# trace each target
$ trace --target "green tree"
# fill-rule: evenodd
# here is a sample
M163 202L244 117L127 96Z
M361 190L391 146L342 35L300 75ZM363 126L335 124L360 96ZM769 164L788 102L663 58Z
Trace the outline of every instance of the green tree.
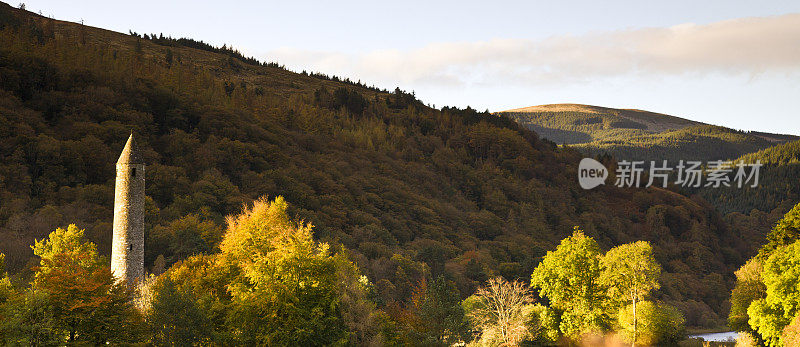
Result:
M428 345L451 345L465 339L468 328L460 298L460 293L453 283L446 280L442 275L434 280L425 284L424 288L420 288L422 292L412 298L414 306L413 310L417 317L419 324L417 331L421 336L416 341Z
M375 294L373 285L366 276L362 275L358 267L348 259L343 248L335 257L336 263L336 273L338 280L338 293L342 318L349 332L348 342L353 345L364 346L377 346L385 344L384 337L381 331L380 313L377 309L373 298Z
M46 292L27 290L16 295L7 302L0 306L0 341L3 345L16 346L51 346L64 344L64 330L56 323L52 302Z
M617 246L608 251L601 259L601 265L602 269L599 280L602 285L606 288L609 299L616 307L620 307L622 303L630 303L632 315L632 344L637 343L637 329L638 325L637 304L647 296L651 291L659 288L660 266L652 254L652 247L644 240Z
M169 291L165 295L161 309L166 310L185 310L191 313L196 306L205 317L198 318L198 322L208 322L213 345L231 345L236 344L234 330L229 324L229 319L231 308L231 296L227 289L228 285L232 280L232 270L219 262L218 254L210 255L203 254L190 257L173 265L169 270L159 277L159 282L168 280L176 285L175 292L185 304L181 306L172 306L168 301ZM164 333L179 333L188 327L177 324ZM152 329L154 323L162 318L155 316L149 317ZM156 283L155 288L157 296L161 290L168 290ZM201 327L192 327L196 329L205 332ZM189 303L189 299L194 299L194 303Z
M561 241L555 251L548 251L541 263L535 269L531 278L531 285L540 290L540 295L548 298L553 307L563 312L561 319L560 328L565 335L571 337L576 337L585 332L592 330L604 330L608 325L608 317L604 311L605 291L598 280L601 272L600 260L601 254L599 246L595 240L587 236L576 226L573 235Z
M800 204L797 204L788 212L784 216L775 226L767 236L767 242L759 251L758 256L761 260L765 260L768 257L777 249L783 246L787 246L800 239Z
M158 346L182 346L205 345L210 344L213 330L212 323L209 318L197 303L197 296L187 287L179 287L167 276L163 276L156 284L153 289L153 298L146 319L152 338L151 342Z
M776 249L764 264L763 280L766 287L766 298L754 300L747 310L750 326L759 334L768 346L782 346L781 335L783 330L798 313L800 306L800 242L796 242L788 246Z
M559 318L557 312L552 308L539 304L534 304L531 311L527 325L530 333L529 339L534 343L540 345L552 345L556 343L560 335L559 328Z
M281 196L270 202L261 198L239 215L228 219L228 229L220 247L222 251L220 261L232 269L234 276L228 288L232 296L230 322L240 343L251 344L296 345L324 345L345 342L348 336L346 327L340 315L340 306L337 290L336 261L329 253L327 244L314 242L310 225L291 221L286 212L288 205Z
M196 214L190 214L175 220L164 226L160 225L153 228L151 236L156 243L161 244L165 244L168 248L167 257L171 261L175 261L179 259L185 259L192 255L200 253L212 253L218 245L222 237L223 232L221 228L213 222L208 220L204 220Z

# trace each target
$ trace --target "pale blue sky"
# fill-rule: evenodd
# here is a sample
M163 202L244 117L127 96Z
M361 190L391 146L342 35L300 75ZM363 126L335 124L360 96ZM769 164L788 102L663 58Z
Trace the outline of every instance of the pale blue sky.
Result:
M217 45L226 43L262 60L277 61L294 70L306 69L340 75L386 88L413 89L424 102L440 105L468 106L494 111L540 104L568 102L650 110L740 129L800 134L800 1L493 1L386 1L291 1L277 2L255 1L43 1L25 1L28 9L45 15L126 33L130 30L199 39Z

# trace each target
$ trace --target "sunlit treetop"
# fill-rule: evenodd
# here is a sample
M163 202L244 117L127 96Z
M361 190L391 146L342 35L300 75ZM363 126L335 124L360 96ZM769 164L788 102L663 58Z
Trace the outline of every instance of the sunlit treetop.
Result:
M84 230L79 228L74 224L70 224L66 229L62 228L58 228L49 235L47 239L37 240L32 247L35 255L41 258L39 272L43 273L48 272L51 263L56 255L61 254L74 256L74 258L79 259L82 267L89 268L101 261L97 254L97 250L95 244L86 240L84 236Z

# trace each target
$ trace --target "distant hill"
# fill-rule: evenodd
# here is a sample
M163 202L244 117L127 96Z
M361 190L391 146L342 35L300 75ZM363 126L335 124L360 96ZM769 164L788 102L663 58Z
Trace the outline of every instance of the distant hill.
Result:
M664 271L656 298L674 304L685 313L688 325L714 326L723 318L734 270L755 251L742 235L731 231L711 205L664 189L625 189L607 185L589 191L581 189L575 177L582 155L571 148L558 148L506 116L453 108L432 109L401 89L390 92L324 74L298 73L245 57L229 47L213 47L199 41L133 33L125 34L46 18L0 3L0 249L15 276L30 276L30 265L37 263L28 246L57 227L76 222L105 255L110 249L114 191L114 164L127 136L134 131L147 164L146 267L155 268L159 259L168 266L193 254L214 251L224 229L225 216L241 210L242 204L262 196L285 196L292 214L313 224L315 238L329 242L336 251L344 247L374 284L380 305L406 305L413 289L427 277L443 275L457 285L464 297L492 275L526 280L543 256L578 225L607 249L625 242L649 240ZM637 127L642 131L666 126L654 115L631 119L622 116L609 123L613 128Z
M497 113L513 119L546 138L560 144L570 145L591 155L607 153L620 159L637 160L655 160L659 159L676 160L715 160L736 157L784 142L800 139L799 136L740 131L718 126L710 125L668 115L640 110L618 109L576 104L553 104L509 110Z

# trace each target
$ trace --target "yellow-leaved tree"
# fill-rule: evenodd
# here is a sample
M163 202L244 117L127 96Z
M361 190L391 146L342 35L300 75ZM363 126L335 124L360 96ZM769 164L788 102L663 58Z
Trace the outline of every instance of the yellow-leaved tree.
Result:
M271 202L262 199L255 202L251 208L246 208L240 215L227 218L228 228L220 246L221 252L219 262L233 274L228 289L232 297L232 321L238 328L237 335L239 342L248 344L291 345L335 344L347 340L346 328L340 314L337 293L336 261L331 255L327 244L314 242L310 224L292 221L287 214L287 204L281 196Z
M227 228L218 253L195 255L173 266L160 278L154 288L153 306L147 317L154 342L178 340L186 344L255 345L380 345L382 340L375 304L368 297L369 282L343 252L332 254L327 244L313 240L312 225L291 219L287 212L288 204L281 196L272 201L263 198L246 207L240 214L228 217ZM185 318L178 321L169 318L177 315Z

